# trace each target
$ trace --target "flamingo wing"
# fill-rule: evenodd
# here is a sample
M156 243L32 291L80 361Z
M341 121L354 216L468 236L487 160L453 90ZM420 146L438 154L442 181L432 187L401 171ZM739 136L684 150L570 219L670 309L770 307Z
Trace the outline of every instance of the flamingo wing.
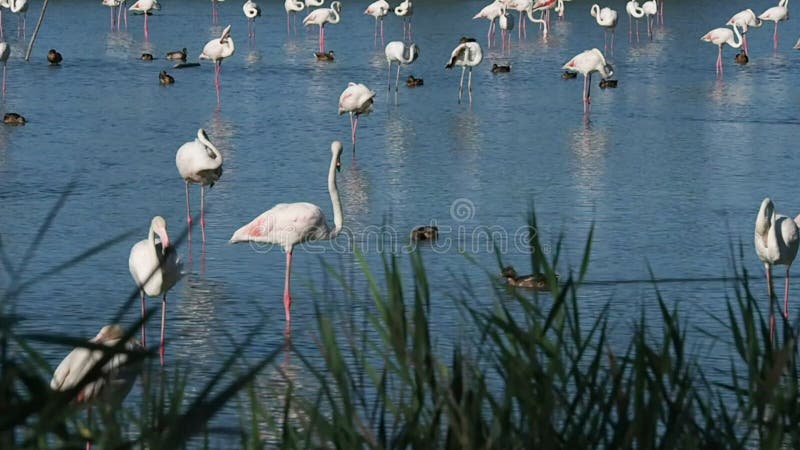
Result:
M289 249L296 244L321 237L327 229L324 215L319 207L310 203L300 202L302 203L282 203L276 205L236 231L231 238L231 243L252 241L277 244Z

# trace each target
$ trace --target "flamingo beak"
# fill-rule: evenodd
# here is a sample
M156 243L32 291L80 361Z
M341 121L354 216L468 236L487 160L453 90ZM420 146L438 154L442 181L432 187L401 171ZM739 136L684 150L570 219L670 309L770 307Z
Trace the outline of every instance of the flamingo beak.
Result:
M341 163L340 158L337 158L336 164L336 168L337 172L340 172L341 170Z
M608 63L605 67L605 69L608 74L608 78L612 77L614 73L614 71L613 67L609 64Z
M157 229L156 232L160 239L162 248L162 254L165 254L167 249L170 245L169 237L167 233L166 229L160 228L162 229Z

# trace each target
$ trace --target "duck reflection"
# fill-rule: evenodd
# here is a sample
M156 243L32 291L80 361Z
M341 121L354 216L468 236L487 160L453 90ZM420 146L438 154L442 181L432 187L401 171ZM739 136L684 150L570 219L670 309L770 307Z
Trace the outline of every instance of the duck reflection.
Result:
M575 184L579 191L586 197L593 197L600 194L603 189L601 181L604 175L605 167L604 159L608 149L609 141L608 131L604 128L593 128L591 121L586 120L582 126L571 133L570 146L573 152L575 166L571 172L575 178Z

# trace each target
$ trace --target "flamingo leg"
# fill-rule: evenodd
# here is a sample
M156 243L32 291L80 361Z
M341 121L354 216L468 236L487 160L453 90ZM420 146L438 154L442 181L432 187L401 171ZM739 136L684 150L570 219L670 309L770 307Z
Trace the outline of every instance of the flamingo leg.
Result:
M166 308L166 293L164 293L162 299L161 324L161 334L159 350L160 358L160 363L163 368L165 361L165 330Z
M633 20L631 15L629 13L629 43L632 42L633 28Z
M378 26L378 19L379 18L375 17L374 29L373 40L373 44L376 48L377 46Z
M202 240L204 244L205 242L205 226L206 224L204 216L204 186L205 185L201 184L201 215L200 220L201 228Z
M4 62L3 65L2 87L2 96L5 97L6 91L6 62Z
M747 40L747 34L746 32L742 34L743 44L743 48L745 55L749 55Z
M722 49L722 45L720 45L719 48L717 63L717 75L721 77L723 73Z
M389 65L387 73L387 88L390 93L391 91L391 85L390 81L392 64L391 59L389 62Z
M2 8L0 8L0 38L3 38L3 34L2 17Z
M285 311L285 315L288 329L291 319L290 313L291 305L290 282L291 265L292 255L292 250L288 250L286 253L286 267L285 280L284 299L283 297Z
M359 119L359 115L355 113L354 123L352 133L352 138L353 148L355 151L356 138L357 128Z
M400 63L398 63L397 68L396 80L395 87L395 93L399 92L398 91L399 79L400 66Z
M769 310L770 332L770 343L774 342L775 315L774 314L774 301L772 289L771 268L769 264L765 262L765 269L767 281L768 294L769 300Z
M144 346L146 346L146 331L145 316L146 312L145 301L145 295L144 291L140 289L141 310L142 320L141 328L142 344Z
M777 51L778 47L778 21L775 22L774 30L774 34L773 38L774 42L774 50Z
M640 41L639 28L639 23L640 23L638 19L636 21L636 29L637 43L641 42Z
M148 30L148 16L147 11L145 11L144 16L144 35L146 41L149 37Z
M114 29L114 8L112 7L108 10L110 10L110 29L113 33Z
M472 67L469 68L468 83L468 90L470 105L472 101L472 89L471 85L472 71Z
M380 20L380 24L381 40L382 46L385 45L384 34L384 21L382 16Z
M185 192L187 212L187 224L190 228L191 227L192 221L192 219L190 211L190 203L189 182L185 180Z
M458 103L460 104L462 96L463 88L463 81L466 69L466 66L462 66L462 72L460 81L459 86L459 92Z
M587 103L588 95L587 97L588 76L584 74L583 98L582 100L583 102L584 110L584 114L586 114L587 110Z
M350 118L351 130L351 142L353 142L354 144L355 136L354 117L354 115L352 111L349 114Z
M613 27L611 30L611 52L613 55L614 49L615 34L615 30Z
M319 37L320 53L324 53L324 25L320 25L319 28Z
M413 41L412 30L412 25L411 20L409 17L408 24L408 34L410 42L412 39Z
M790 276L789 271L790 265L787 265L786 272L785 280L784 297L784 309L783 316L784 314L784 319L788 320L789 316L788 310L789 290L789 278Z
M287 35L289 35L291 34L290 19L290 15L291 15L288 11L287 13Z
M215 66L215 85L218 103L218 105L221 101L220 96L220 79L221 67L221 63L217 63Z

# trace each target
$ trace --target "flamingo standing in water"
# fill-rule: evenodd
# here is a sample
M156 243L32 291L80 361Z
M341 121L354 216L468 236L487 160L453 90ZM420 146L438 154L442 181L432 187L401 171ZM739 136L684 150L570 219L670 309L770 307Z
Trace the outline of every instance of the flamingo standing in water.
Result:
M626 5L626 11L629 17L629 42L632 42L633 24L633 19L636 19L636 30L637 42L639 42L639 19L644 16L644 12L636 0L629 0Z
M189 192L189 183L199 184L201 188L201 212L200 221L203 243L205 241L204 196L205 186L213 187L222 175L223 156L210 141L205 131L200 128L194 141L184 143L178 150L176 154L176 165L181 177L185 182L187 214L187 224L191 230L192 219L190 211Z
M507 5L507 8L512 9L517 11L519 16L518 31L518 39L522 40L522 38L527 36L526 27L526 23L524 20L524 15L528 10L532 8L533 0L510 0Z
M414 62L419 56L419 48L413 43L407 46L401 41L392 41L385 46L385 54L388 64L387 82L389 91L391 91L390 77L391 75L391 67L393 62L397 62L397 71L395 87L395 94L398 90L400 65L408 65Z
M6 42L0 42L0 61L3 65L2 84L2 94L5 98L6 88L6 69L7 61L10 55L10 45Z
M117 13L116 9L120 6L120 0L102 0L103 6L108 6L110 9L110 30L113 32L116 28L118 31L119 27L117 23L116 25L115 16ZM2 13L0 11L0 18Z
M26 34L26 21L28 6L28 0L6 0L6 3L12 13L18 14L18 24L18 30L22 29L22 35L25 36ZM19 26L20 23L22 23L22 27Z
M754 27L757 28L762 26L762 21L758 19L752 9L746 9L734 15L726 24L727 26L736 25L741 29L743 43L742 48L745 55L749 55L749 51L747 41L747 32L750 27Z
M349 82L347 87L340 96L338 107L338 114L349 113L351 125L351 135L353 150L355 152L356 136L359 116L363 114L365 115L371 113L374 100L375 92L370 90L368 87L360 83Z
M381 45L384 45L384 33L383 24L384 18L388 13L390 9L389 3L385 0L377 0L369 5L364 12L365 15L370 15L375 18L374 37L374 45L377 45L378 23L380 20L380 25Z
M225 0L211 0L212 8L212 24L216 25L218 22L219 15L218 8L218 3L219 3Z
M491 49L492 41L492 37L495 33L495 20L500 17L503 11L504 4L501 0L496 0L486 6L473 17L473 20L482 18L490 21L487 37L487 47Z
M287 16L287 34L290 34L291 26L290 28L290 23L296 21L296 17L297 13L301 11L305 8L305 4L300 0L285 0L285 4L284 4ZM291 15L293 20L289 20ZM295 32L296 30L296 23L295 25Z
M160 352L161 365L164 366L165 340L166 301L168 290L172 288L179 279L181 274L182 264L174 248L170 246L165 220L161 216L157 216L152 219L147 239L137 242L131 249L129 259L129 266L130 272L140 291L142 319L141 331L143 345L146 345L146 335L144 319L145 313L145 295L152 297L162 297ZM154 239L157 234L159 240Z
M341 3L339 0L331 2L330 8L321 8L313 10L304 18L303 23L304 26L315 25L319 26L319 53L325 53L324 46L324 28L327 23L338 24L340 20Z
M510 52L511 46L511 38L510 31L512 31L514 27L514 23L515 19L513 15L507 12L507 7L503 6L501 15L499 16L498 23L500 27L501 31L501 49L506 50L506 46Z
M481 47L474 39L468 38L462 38L459 44L452 52L450 59L444 68L449 69L455 65L462 66L462 72L459 87L459 92L458 103L460 104L462 96L464 75L467 67L469 67L468 88L468 92L470 103L472 102L472 91L471 87L472 69L481 63L483 57Z
M331 146L331 157L328 175L328 188L333 208L334 218L334 228L330 228L325 219L324 215L319 207L310 203L283 203L276 205L236 231L230 239L230 243L247 242L256 242L279 245L284 248L286 255L285 285L283 299L285 311L287 334L290 330L291 316L290 312L291 308L290 279L293 246L309 241L326 240L335 238L342 229L343 217L339 195L336 184L336 173L340 168L340 156L343 148L340 141L332 141Z
M613 54L614 46L615 29L617 22L617 11L607 7L600 8L598 4L593 4L590 9L590 13L596 20L597 24L604 28L604 51L607 51L607 38L608 30L611 29L611 51Z
M583 98L584 110L585 115L591 108L590 94L591 82L591 74L598 71L604 80L613 76L613 67L607 63L605 57L599 49L595 48L585 51L575 56L561 68L564 70L583 74L584 78Z
M739 48L742 44L742 37L736 24L732 25L733 30L726 28L717 28L710 31L701 38L702 41L710 42L718 46L719 50L716 65L717 76L721 77L723 73L722 48L725 43L734 48Z
M755 234L754 238L756 254L764 264L766 274L768 291L770 302L770 339L773 339L775 324L771 270L772 265L786 265L783 318L788 319L789 277L789 269L798 251L799 238L797 221L800 221L800 215L793 220L788 217L776 214L773 202L767 197L762 201L755 224Z
M304 0L304 4L308 14L312 11L311 9L312 7L316 8L321 6L323 5L325 0Z
M403 37L404 41L407 38L409 40L413 39L412 34L412 29L411 18L413 14L413 5L411 0L403 0L394 10L395 15L402 18L403 26Z
M774 50L777 51L778 47L778 22L788 20L788 0L780 0L777 6L769 8L757 17L764 21L774 21L774 33L773 37L774 45Z
M228 25L223 31L220 39L213 39L206 44L202 52L199 56L200 59L207 59L212 61L215 65L215 86L217 95L218 105L220 102L220 82L221 64L224 59L234 54L235 50L234 42L230 35L231 25Z
M646 17L648 28L648 36L652 42L653 36L654 22L654 18L657 14L658 10L658 5L656 0L647 0L642 5L642 9Z
M244 14L248 20L248 34L250 39L255 38L255 18L261 16L261 9L258 4L257 4L251 0L247 0L242 7Z
M160 6L156 0L137 0L129 9L129 10L142 13L144 16L144 35L145 39L149 39L148 17L151 13L152 10L159 10Z

